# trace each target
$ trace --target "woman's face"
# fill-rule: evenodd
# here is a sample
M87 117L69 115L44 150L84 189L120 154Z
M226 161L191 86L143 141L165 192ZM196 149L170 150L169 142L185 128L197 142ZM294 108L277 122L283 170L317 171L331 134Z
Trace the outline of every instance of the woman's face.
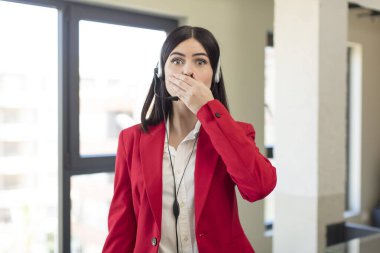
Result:
M194 38L191 38L184 41L177 45L170 54L165 64L164 71L166 77L170 77L173 74L184 74L190 76L196 80L201 82L209 88L211 87L213 72L211 64L208 56L205 50L201 44Z

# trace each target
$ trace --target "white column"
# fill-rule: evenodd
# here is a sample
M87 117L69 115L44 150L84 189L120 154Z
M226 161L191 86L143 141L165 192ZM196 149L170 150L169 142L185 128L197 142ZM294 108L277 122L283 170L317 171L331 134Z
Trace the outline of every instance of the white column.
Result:
M325 251L326 237L326 225L342 221L344 210L345 164L345 116L347 21L347 2L343 0L275 0L275 28L274 32L276 60L276 133L275 154L278 176L278 183L275 199L275 213L273 247L273 253L321 253Z

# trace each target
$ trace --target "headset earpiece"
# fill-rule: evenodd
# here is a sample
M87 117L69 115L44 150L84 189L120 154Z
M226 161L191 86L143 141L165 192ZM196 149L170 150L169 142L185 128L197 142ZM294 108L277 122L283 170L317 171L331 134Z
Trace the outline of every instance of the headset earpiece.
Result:
M162 65L160 59L157 64L157 77L160 78L163 76Z
M221 62L220 57L219 57L216 70L214 77L214 79L215 83L219 83L221 75Z

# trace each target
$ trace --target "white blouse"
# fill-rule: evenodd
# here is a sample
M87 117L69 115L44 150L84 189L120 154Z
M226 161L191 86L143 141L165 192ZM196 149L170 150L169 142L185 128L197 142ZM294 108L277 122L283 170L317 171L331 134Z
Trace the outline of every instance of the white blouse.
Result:
M194 128L182 141L178 146L176 150L169 145L174 171L176 185L178 193L177 199L180 207L180 213L178 219L178 244L180 253L198 253L198 249L195 234L194 189L194 178L196 151L196 146L195 142L201 125L198 120ZM165 137L162 172L163 174L162 218L161 227L161 239L158 251L160 253L176 253L176 243L175 220L173 212L174 192L174 184L171 165L170 167L167 138ZM186 165L194 145L194 151L192 154L181 184L180 183ZM166 126L169 135L169 124L167 119Z

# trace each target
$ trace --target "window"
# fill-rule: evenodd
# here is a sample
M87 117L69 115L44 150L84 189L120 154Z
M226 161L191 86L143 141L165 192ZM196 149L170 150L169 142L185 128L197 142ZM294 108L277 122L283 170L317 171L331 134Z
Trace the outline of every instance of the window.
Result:
M177 21L169 19L128 12L83 5L73 5L67 15L70 19L68 26L70 41L66 46L70 56L67 67L68 79L70 89L64 90L68 95L67 106L69 110L70 124L67 130L70 140L67 144L67 159L69 159L71 169L79 171L89 170L93 173L98 172L104 172L104 168L108 168L106 172L112 171L117 142L117 137L120 130L139 122L140 112L146 95L153 76L153 70L158 61L160 48L168 32L177 26Z
M266 156L275 167L274 147L275 145L274 126L274 119L275 113L274 109L275 95L275 51L273 45L273 36L272 32L268 32L267 37L267 45L265 48L265 83L264 96L265 94L264 103L265 101L264 110L265 108L264 115L264 144L267 152ZM274 218L274 195L273 191L270 195L265 198L264 205L264 223L267 231L271 230L273 226Z
M58 9L0 1L0 126L0 252L58 252L58 139L57 135L58 123L58 27Z
M361 84L362 75L362 48L360 44L350 43L347 52L347 98L346 121L346 196L345 200L346 204L345 206L346 211L345 216L349 216L357 214L360 212L360 200L361 178L360 174L361 170L361 112L362 82Z
M62 184L61 188L63 215L63 252L100 252L107 234L107 220L109 205L112 197L114 162L119 131L140 122L140 112L153 76L153 71L158 61L161 46L168 32L177 26L177 21L170 19L117 10L79 4L70 4L70 8L63 14L69 21L64 23L63 31L68 31L61 36L68 36L70 40L64 40L63 51L67 51L63 59L63 74L69 78L63 80L62 88L63 98L62 110L67 113L62 114L63 153ZM71 206L70 211L65 207Z
M79 149L80 157L114 155L116 150L118 134L121 130L140 122L140 112L152 78L152 70L159 60L160 47L166 37L165 31L110 24L98 22L79 20L79 98L80 102L79 115ZM84 81L82 86L82 78Z
M168 32L177 26L177 20L150 15L56 0L17 0L18 3L0 1L0 106L0 224L1 252L100 252L107 233L107 216L113 190L113 175L117 138L120 130L139 122L139 114L153 76L153 70L159 58L159 50Z
M108 231L107 220L109 208L113 192L113 173L98 173L94 174L72 176L70 181L71 187L70 195L71 199L71 252L101 252L101 249Z

